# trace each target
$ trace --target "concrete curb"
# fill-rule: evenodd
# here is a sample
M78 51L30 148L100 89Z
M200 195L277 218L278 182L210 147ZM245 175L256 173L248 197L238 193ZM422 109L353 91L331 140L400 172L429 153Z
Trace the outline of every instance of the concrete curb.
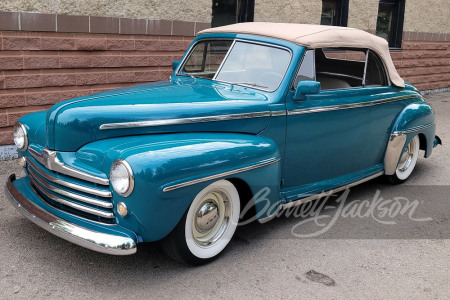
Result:
M7 145L3 146L0 146L0 161L7 160L18 158L18 156L17 147L14 145Z
M435 89L431 90L420 91L421 96L426 95L438 93L446 92L450 92L450 87L446 87L446 88Z

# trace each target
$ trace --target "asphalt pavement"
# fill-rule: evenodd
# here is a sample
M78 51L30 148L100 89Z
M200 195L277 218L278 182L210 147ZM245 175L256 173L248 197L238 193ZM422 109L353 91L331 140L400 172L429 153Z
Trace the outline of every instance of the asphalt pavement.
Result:
M339 198L326 199L286 214L266 224L252 224L238 228L235 238L219 259L207 265L199 267L184 266L167 258L155 243L139 245L137 254L130 256L113 256L97 253L72 244L54 236L25 219L12 207L3 194L3 185L0 192L0 299L152 299L156 298L255 299L348 299L448 299L450 295L450 163L450 92L425 96L436 112L437 132L444 144L435 149L430 159L420 158L410 179L404 185L392 186L379 178L353 188ZM24 174L16 160L0 162L0 181L5 182L9 173Z

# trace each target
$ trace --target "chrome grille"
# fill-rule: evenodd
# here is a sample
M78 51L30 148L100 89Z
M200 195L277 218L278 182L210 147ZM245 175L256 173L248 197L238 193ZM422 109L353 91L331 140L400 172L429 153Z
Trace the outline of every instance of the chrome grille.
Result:
M36 193L40 195L42 199L52 206L56 208L75 215L81 217L99 222L111 224L114 223L115 217L113 211L113 204L111 200L112 194L106 187L98 187L93 183L83 181L83 184L74 183L75 180L69 176L65 175L49 170L37 161L31 158L27 158L27 172L30 178L30 182Z

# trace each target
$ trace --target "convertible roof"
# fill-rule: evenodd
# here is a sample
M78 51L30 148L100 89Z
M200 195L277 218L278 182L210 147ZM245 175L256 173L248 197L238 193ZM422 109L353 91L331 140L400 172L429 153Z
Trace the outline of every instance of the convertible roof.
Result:
M372 50L378 54L384 61L390 79L393 84L400 87L404 87L404 81L397 72L391 58L387 41L379 37L358 29L346 27L330 26L306 24L278 23L250 22L248 23L241 23L208 29L200 31L199 34L214 33L225 33L248 34L263 36L285 40L311 49L320 48L336 47L367 48Z

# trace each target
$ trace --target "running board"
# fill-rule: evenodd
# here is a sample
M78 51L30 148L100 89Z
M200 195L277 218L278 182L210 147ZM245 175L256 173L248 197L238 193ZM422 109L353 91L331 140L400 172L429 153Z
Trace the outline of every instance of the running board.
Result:
M280 205L275 213L267 217L257 220L261 223L265 223L271 220L277 216L280 211L312 201L321 198L326 194L330 193L330 192L334 193L339 192L360 184L371 180L384 174L384 170L379 172L372 175L346 185L333 189L317 194L312 195L307 197L296 200Z

